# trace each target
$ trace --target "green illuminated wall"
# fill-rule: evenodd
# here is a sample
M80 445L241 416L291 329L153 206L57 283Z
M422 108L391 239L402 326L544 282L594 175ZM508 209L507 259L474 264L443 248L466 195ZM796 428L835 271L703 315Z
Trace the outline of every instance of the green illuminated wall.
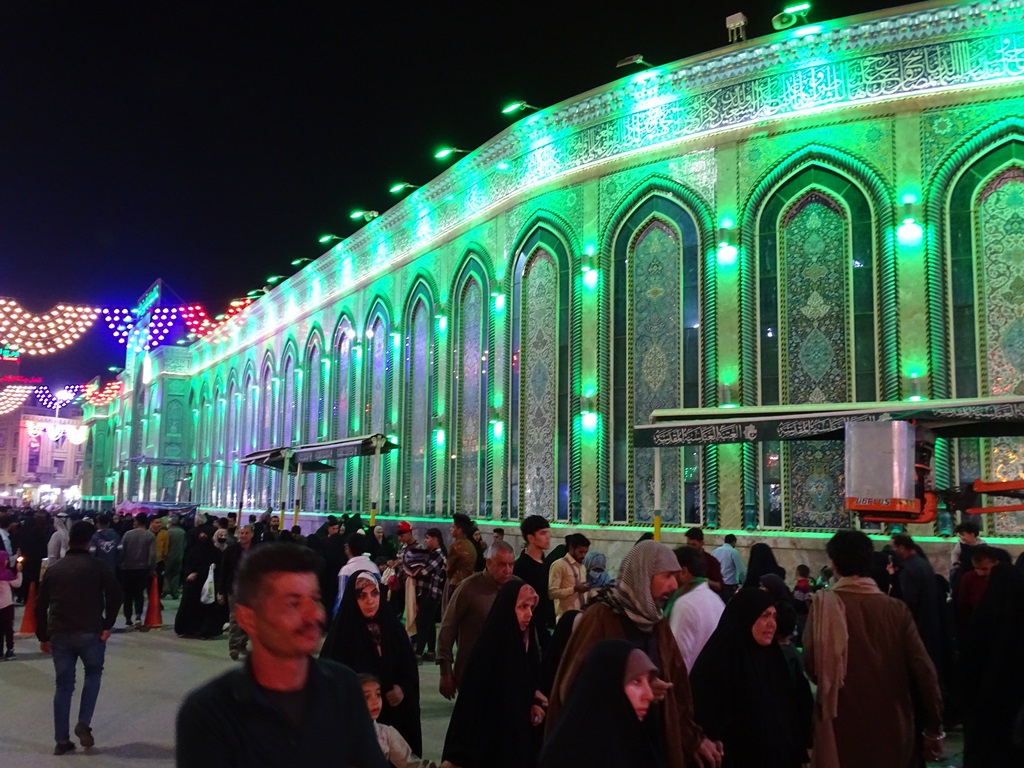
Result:
M525 118L308 265L228 323L225 337L191 347L190 435L196 498L215 506L261 508L298 495L267 470L238 470L237 459L253 449L384 431L403 446L380 467L355 459L303 489L301 505L310 511L366 510L375 496L385 513L431 517L459 511L496 520L537 512L564 522L646 524L653 517L651 459L631 447L631 426L653 407L699 407L1024 393L1024 269L1017 215L1024 215L1024 77L1015 64L1024 54L1024 19L1009 1L985 10L965 3L919 5L756 40L635 75ZM819 531L841 524L841 449L812 443L799 446L723 446L666 457L663 474L666 525ZM1019 441L939 445L936 483L1024 473ZM987 519L991 534L1019 535L1024 518ZM136 407L123 428L139 429ZM940 533L954 522L943 512Z

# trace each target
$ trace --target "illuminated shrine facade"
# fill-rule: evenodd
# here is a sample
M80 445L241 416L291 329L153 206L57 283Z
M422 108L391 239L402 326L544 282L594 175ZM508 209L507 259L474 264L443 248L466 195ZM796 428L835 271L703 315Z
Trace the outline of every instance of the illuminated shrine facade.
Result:
M938 3L830 22L735 45L621 80L522 119L231 319L219 337L128 356L121 401L86 413L102 425L107 458L94 466L92 492L153 499L179 497L183 478L192 499L214 508L264 509L297 492L281 490L281 474L238 465L253 450L383 432L402 447L382 460L339 461L337 473L305 476L300 501L304 513L367 511L376 497L381 515L428 518L459 512L499 521L536 513L566 523L649 526L653 512L654 452L632 448L632 428L657 408L847 402L1024 394L1024 2ZM662 451L663 525L790 532L823 531L845 526L842 443L806 442ZM941 441L936 456L936 486L1024 474L1024 441L1013 439ZM1020 536L1024 515L986 517L989 536ZM955 521L945 512L937 527L947 532Z

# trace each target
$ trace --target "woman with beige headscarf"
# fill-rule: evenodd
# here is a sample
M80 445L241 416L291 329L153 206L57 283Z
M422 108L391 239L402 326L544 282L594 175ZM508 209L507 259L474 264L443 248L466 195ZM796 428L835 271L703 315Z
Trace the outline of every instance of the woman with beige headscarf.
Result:
M642 649L661 672L664 680L672 684L670 689L659 686L656 700L651 706L651 722L660 724L662 738L653 746L668 768L695 766L718 767L721 762L721 747L706 739L703 732L693 719L693 706L685 663L667 621L662 613L666 600L678 586L676 576L679 566L672 550L657 541L640 541L623 559L615 586L603 592L585 608L566 649L551 692L547 721L547 734L552 734L557 726L562 709L588 652L602 640L613 638L625 639Z

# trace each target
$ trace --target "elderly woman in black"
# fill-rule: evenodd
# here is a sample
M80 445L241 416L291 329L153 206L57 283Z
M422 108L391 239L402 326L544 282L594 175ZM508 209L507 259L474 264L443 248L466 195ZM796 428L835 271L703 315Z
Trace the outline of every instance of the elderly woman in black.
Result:
M537 633L531 622L539 599L535 589L516 578L501 588L470 656L463 684L460 689L444 744L443 759L461 768L533 768L539 748L547 699L539 690L540 672L540 651Z
M724 744L723 768L799 768L807 762L810 741L812 700L807 680L795 681L789 672L783 653L775 641L776 611L771 595L764 590L742 589L727 605L717 627L697 659L690 676L696 719L710 739Z
M408 743L415 754L422 754L422 737L420 719L420 695L417 663L408 634L381 597L377 575L361 570L348 579L339 609L321 651L321 656L343 663L358 673L370 674L379 679L383 705L378 721L394 727Z
M569 766L613 766L617 768L663 768L664 761L655 748L649 724L645 722L651 703L656 699L657 671L647 654L626 640L609 638L598 643L590 650L572 687L556 727L542 750L537 768L565 768Z

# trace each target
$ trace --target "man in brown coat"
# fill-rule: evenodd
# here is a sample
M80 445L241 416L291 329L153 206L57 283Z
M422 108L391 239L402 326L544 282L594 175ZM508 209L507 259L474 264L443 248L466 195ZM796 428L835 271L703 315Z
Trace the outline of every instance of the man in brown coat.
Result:
M905 603L883 594L868 575L872 559L872 542L861 531L839 531L826 546L837 580L832 589L814 594L803 637L807 674L818 686L815 715L812 765L816 768L918 768L922 757L937 759L942 754L942 700L936 672ZM915 701L918 707L918 717L915 721Z
M651 712L663 725L664 739L658 750L664 756L667 768L684 768L688 766L715 768L721 765L721 746L708 740L693 719L693 706L686 667L670 627L662 612L667 599L678 586L676 575L679 567L673 552L666 546L654 541L642 541L624 557L616 586L588 605L573 632L559 666L551 693L546 726L549 736L557 725L561 706L566 702L577 674L591 648L603 639L624 638L645 651L661 672L658 677L673 684L669 691L660 691L662 701L652 705Z

